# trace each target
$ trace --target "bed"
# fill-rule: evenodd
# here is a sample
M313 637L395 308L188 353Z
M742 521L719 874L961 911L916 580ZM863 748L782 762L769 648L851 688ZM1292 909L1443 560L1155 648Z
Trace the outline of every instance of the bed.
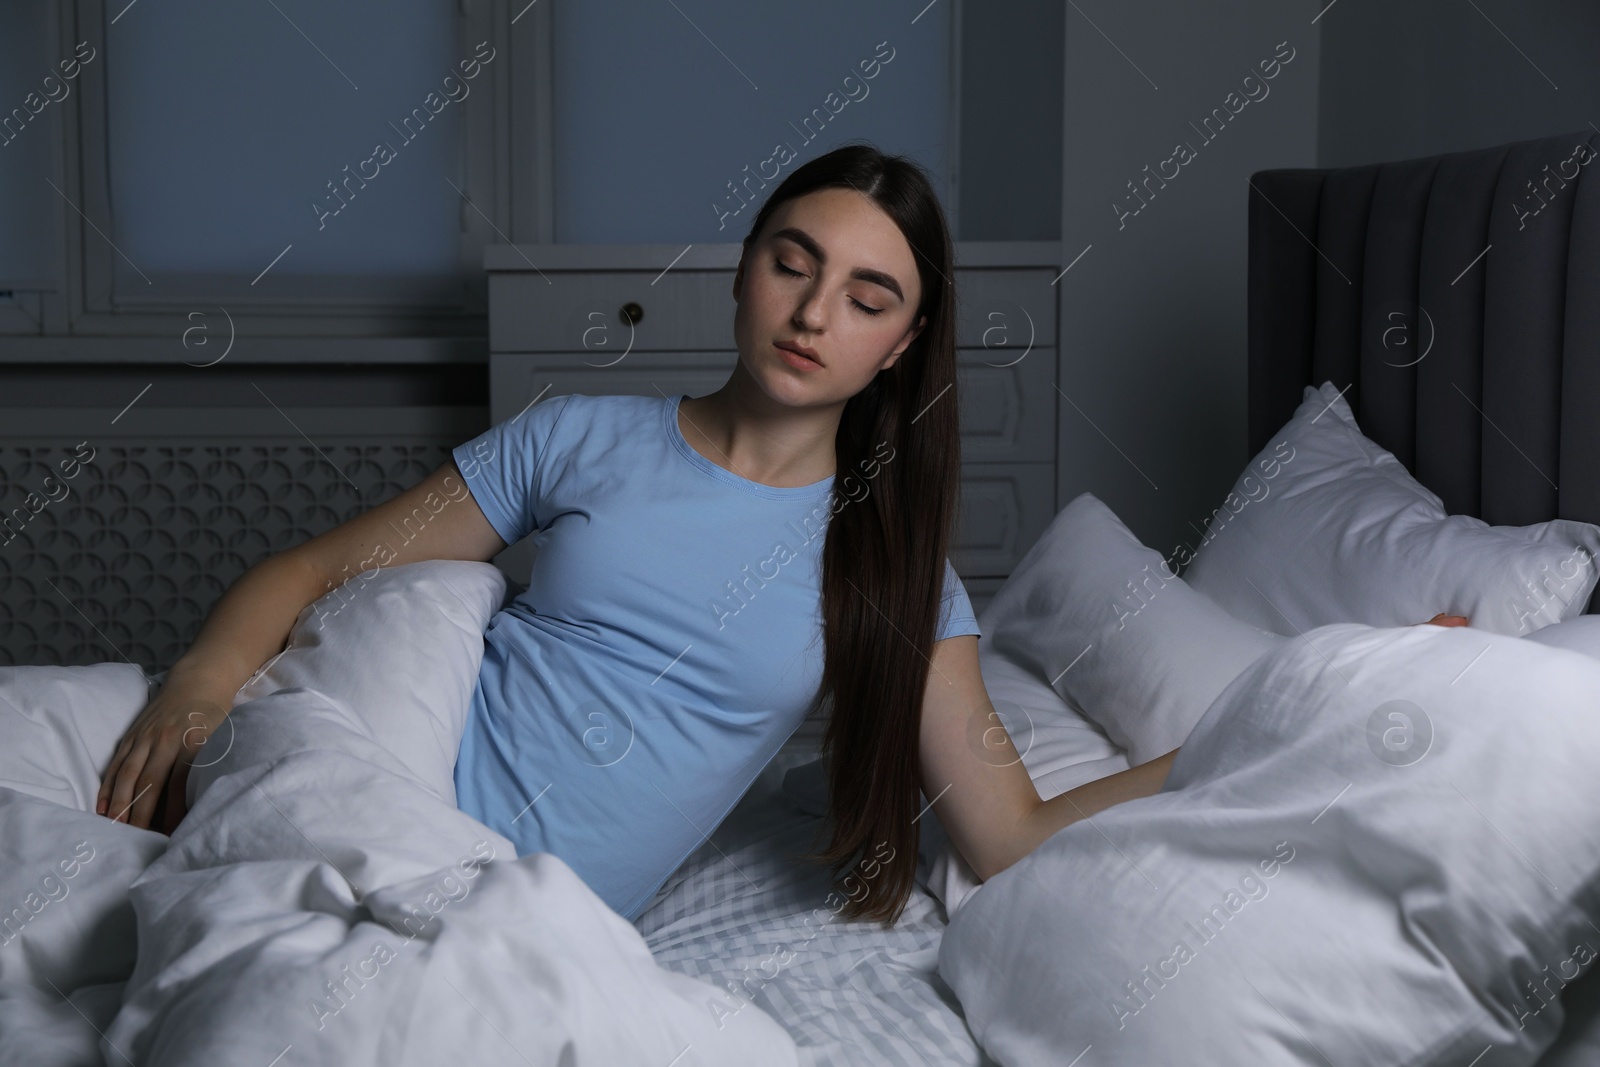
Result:
M97 771L157 680L128 664L0 669L0 1064L403 1063L875 1064L1372 1063L1575 1066L1600 1060L1600 987L1571 942L1600 937L1600 838L1584 824L1600 747L1600 668L1574 590L1592 594L1590 528L1600 517L1600 427L1585 411L1599 387L1600 186L1574 172L1534 214L1524 186L1595 140L1583 133L1451 156L1335 171L1262 171L1250 181L1249 427L1252 462L1195 547L1166 556L1146 548L1092 497L1069 503L982 615L984 682L1043 797L1184 745L1167 790L1075 824L981 887L931 819L919 853L917 888L895 929L836 920L823 873L794 862L823 824L820 723L808 721L633 925L612 913L554 856L511 858L509 842L455 810L449 773L488 618L516 592L491 565L440 561L381 571L346 611L308 606L287 648L247 683L190 777L191 814L171 840L91 815ZM1404 556L1376 589L1304 566L1304 531L1270 563L1271 510L1330 483L1310 477L1321 448L1383 483L1416 521L1400 548L1465 552L1472 573L1432 572ZM1445 589L1491 630L1418 628L1383 612ZM1208 916L1220 932L1181 960L1158 940ZM1519 979L1562 975L1560 997L1508 1009ZM1427 742L1392 717L1401 700L1433 708ZM1536 596L1508 601L1504 580L1522 568L1537 568ZM1501 725L1508 703L1541 710L1515 732ZM1443 513L1538 535L1486 534ZM1229 586L1229 551L1256 568ZM1500 897L1450 879L1475 870Z

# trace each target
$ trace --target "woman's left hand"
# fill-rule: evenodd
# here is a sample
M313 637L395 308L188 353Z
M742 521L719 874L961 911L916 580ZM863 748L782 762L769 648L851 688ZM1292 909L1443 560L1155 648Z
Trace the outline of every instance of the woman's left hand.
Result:
M1467 617L1441 613L1436 615L1424 624L1428 624L1447 627L1465 627L1470 625Z

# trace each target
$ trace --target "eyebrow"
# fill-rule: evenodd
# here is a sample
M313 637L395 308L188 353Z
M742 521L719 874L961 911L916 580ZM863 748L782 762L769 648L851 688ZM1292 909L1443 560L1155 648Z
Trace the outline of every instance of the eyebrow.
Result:
M773 233L773 239L784 238L798 244L809 254L819 262L826 262L826 257L821 248L809 234L797 227L786 227ZM857 268L851 272L851 277L878 285L892 292L903 303L905 298L900 285L893 276L885 272L869 268Z

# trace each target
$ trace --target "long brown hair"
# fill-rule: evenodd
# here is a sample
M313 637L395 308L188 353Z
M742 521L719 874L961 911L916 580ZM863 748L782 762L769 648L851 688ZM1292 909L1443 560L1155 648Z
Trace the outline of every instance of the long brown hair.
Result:
M846 902L838 914L849 920L873 919L891 927L899 918L914 885L920 828L918 792L922 790L918 737L959 487L960 447L956 381L953 249L942 207L924 170L907 157L887 155L869 144L847 144L800 166L774 190L757 213L742 244L747 252L776 205L819 189L848 186L867 196L894 221L913 251L921 283L921 302L911 322L928 322L897 361L845 403L837 433L833 511L823 547L821 584L825 667L812 711L833 703L822 746L829 760L830 845L803 858L828 867ZM865 498L844 500L846 478L869 485ZM839 880L860 854L862 869Z

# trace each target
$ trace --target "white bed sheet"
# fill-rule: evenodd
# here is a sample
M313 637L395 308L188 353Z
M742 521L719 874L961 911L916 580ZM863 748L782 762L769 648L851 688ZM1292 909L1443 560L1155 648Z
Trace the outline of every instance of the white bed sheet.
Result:
M823 821L784 791L785 772L814 756L780 752L728 817L670 878L635 924L661 966L712 984L719 992L707 1002L707 1012L724 1019L748 1001L778 1021L795 1040L803 1067L958 1067L985 1067L993 1063L978 1046L951 990L937 972L938 950L947 921L943 905L927 889L928 862L919 867L917 884L897 925L890 931L873 922L847 922L834 916L825 902L829 889L825 868L796 862Z

